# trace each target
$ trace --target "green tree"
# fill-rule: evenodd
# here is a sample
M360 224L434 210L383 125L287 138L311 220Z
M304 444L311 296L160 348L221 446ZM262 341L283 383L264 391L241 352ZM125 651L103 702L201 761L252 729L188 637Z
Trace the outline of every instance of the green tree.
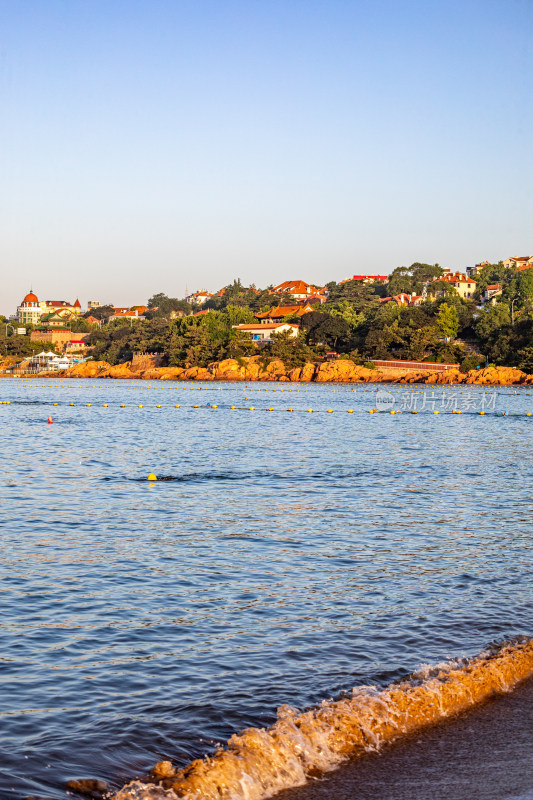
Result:
M86 318L92 316L99 320L105 320L114 313L114 307L110 304L91 309L83 316Z
M172 312L183 312L183 314L190 314L192 310L192 306L186 301L181 299L168 297L165 293L157 293L148 299L147 304L149 310L145 316L152 318L162 317L169 318Z
M435 327L431 325L427 325L420 328L416 328L412 331L402 356L410 360L422 361L430 356L433 356L438 343L438 333Z
M529 374L533 373L533 346L530 345L522 349L517 352L516 364L518 368Z
M446 303L442 303L439 308L437 316L437 325L439 330L446 338L456 338L459 326L459 316L456 308Z
M343 299L338 301L329 308L328 310L331 315L340 317L352 327L350 328L358 328L365 320L365 315L362 313L357 311L354 305L347 300Z
M484 311L480 314L475 327L476 332L482 342L486 342L503 328L510 325L511 320L509 306L505 303L497 303L497 304L486 307Z
M518 279L518 293L522 299L533 299L533 269L528 269L520 272L520 275Z

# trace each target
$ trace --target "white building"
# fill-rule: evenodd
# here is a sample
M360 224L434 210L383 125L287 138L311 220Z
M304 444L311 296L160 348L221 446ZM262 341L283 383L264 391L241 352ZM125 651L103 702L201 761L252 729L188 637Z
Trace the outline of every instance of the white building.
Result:
M269 342L272 341L272 335L288 332L291 338L297 336L299 331L299 325L288 323L261 323L257 324L243 324L232 326L235 329L251 335L252 340L257 341Z
M42 307L36 295L31 290L24 298L17 310L17 320L22 325L36 325L40 323L41 318L46 312Z
M202 305L214 295L210 292L204 291L199 291L185 297L186 301L193 304Z
M84 360L82 357L67 356L67 355L60 356L51 351L47 352L43 351L31 357L27 362L26 367L26 371L32 373L58 371L67 369L77 363Z

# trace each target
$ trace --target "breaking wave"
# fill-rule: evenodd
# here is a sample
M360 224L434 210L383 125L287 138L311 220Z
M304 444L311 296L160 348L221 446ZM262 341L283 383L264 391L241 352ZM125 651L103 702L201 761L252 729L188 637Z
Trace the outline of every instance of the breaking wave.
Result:
M491 646L478 656L424 667L407 679L382 689L367 686L355 687L348 697L334 701L325 701L304 713L285 705L279 709L277 721L267 729L251 728L231 737L226 747L219 749L213 756L196 760L184 768L177 769L168 761L157 764L144 782L134 780L113 796L116 800L263 800L284 789L304 784L308 777L332 770L344 761L366 753L379 751L384 745L449 716L466 710L496 694L509 691L521 681L533 674L533 639L520 638Z

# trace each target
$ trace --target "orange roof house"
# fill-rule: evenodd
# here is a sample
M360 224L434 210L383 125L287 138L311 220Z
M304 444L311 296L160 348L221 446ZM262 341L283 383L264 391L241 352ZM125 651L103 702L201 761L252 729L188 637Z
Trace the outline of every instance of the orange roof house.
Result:
M525 256L521 257L511 257L507 259L503 262L505 267L514 267L521 271L526 269L533 268L533 256Z
M310 304L306 303L305 305L279 305L273 308L268 311L255 314L256 318L260 320L264 324L274 322L280 322L284 317L296 315L301 317L301 316L314 310Z
M280 294L289 294L299 299L306 299L312 295L325 293L325 287L318 287L300 280L295 281L286 281L274 287L271 293Z
M121 319L140 320L144 321L145 317L141 315L135 310L122 310L114 309L114 313L108 318L108 321L113 321L117 319Z
M201 304L205 303L207 300L214 296L212 293L205 291L198 291L189 295L185 298L188 302L192 303Z
M452 273L446 269L443 275L426 284L424 291L426 296L428 288L432 286L436 289L436 296L442 296L444 292L443 284L447 284L454 288L459 295L464 299L472 299L477 285L475 280L459 272Z

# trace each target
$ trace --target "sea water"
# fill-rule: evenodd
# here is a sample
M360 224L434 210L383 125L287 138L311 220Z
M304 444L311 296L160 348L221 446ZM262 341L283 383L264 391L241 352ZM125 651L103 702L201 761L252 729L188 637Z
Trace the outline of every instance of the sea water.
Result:
M1 502L0 797L65 798L69 779L99 778L118 788L167 758L178 767L215 750L243 728L270 728L281 705L296 715L351 696L352 687L375 686L377 692L421 666L481 653L492 642L532 635L532 562L529 530L533 471L530 460L533 393L528 387L440 387L85 381L13 378L0 380L0 427L3 457Z

